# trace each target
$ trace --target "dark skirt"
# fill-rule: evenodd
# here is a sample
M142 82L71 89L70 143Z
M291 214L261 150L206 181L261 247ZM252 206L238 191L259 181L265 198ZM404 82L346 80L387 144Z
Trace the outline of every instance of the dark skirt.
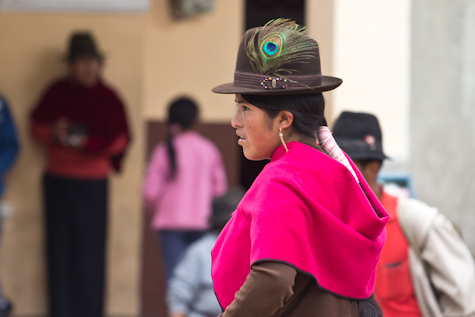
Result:
M85 180L71 179L45 174L43 181L46 228L46 246L48 270L49 308L51 317L69 317L82 316L95 317L103 316L104 285L105 275L105 256L108 198L108 179L94 180Z

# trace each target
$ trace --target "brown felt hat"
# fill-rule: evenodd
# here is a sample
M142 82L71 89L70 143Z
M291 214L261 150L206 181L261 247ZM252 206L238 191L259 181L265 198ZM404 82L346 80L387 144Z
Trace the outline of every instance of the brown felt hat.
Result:
M322 75L321 70L319 50L317 42L306 35L305 28L299 26L293 21L286 19L278 19L271 21L264 26L246 31L241 41L238 52L233 82L220 85L213 88L213 92L223 94L281 95L317 93L332 90L339 86L343 81L339 78Z
M96 58L100 60L104 59L103 55L98 49L96 43L92 34L88 32L77 32L72 34L69 40L68 51L66 58L66 60L70 62L75 60L79 58L88 57L92 57Z

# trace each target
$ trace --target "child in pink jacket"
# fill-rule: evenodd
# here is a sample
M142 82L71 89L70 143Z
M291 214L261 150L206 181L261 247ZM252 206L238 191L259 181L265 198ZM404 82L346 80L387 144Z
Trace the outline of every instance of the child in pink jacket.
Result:
M152 226L157 232L162 251L167 277L170 277L180 254L187 246L201 237L209 228L209 219L213 197L219 196L225 192L227 188L226 176L220 153L216 146L209 140L191 129L198 118L198 109L195 103L189 99L181 98L172 103L169 109L168 128L168 136L167 141L158 145L152 154L142 189L143 195L148 211L153 214Z

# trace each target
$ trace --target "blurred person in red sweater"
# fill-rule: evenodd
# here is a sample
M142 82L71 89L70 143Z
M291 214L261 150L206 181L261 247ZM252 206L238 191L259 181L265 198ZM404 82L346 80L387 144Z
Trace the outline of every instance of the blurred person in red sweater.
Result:
M43 181L43 187L46 230L46 244L48 271L50 317L103 316L105 257L108 199L108 176L112 170L119 171L124 153L129 142L130 138L124 105L114 90L104 83L100 75L103 64L103 55L99 52L91 33L73 33L69 42L69 51L66 58L70 75L55 82L48 87L36 105L31 115L31 131L34 138L46 148L48 159Z

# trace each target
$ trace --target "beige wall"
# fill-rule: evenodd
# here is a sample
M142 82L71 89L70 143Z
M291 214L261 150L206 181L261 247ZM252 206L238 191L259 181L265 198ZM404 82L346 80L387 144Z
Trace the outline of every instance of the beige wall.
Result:
M6 292L14 301L19 315L38 316L46 312L43 230L40 190L40 179L44 164L44 151L33 143L28 133L28 114L47 83L65 72L61 57L65 50L66 40L72 30L87 29L93 31L107 56L104 78L118 90L126 103L134 137L122 175L112 177L110 218L107 310L111 316L137 316L139 309L140 230L142 215L139 191L144 163L144 122L149 119L163 118L167 103L180 94L192 95L202 106L202 116L205 121L228 121L234 110L233 97L211 94L210 87L232 80L236 50L242 33L243 1L216 0L213 12L189 20L173 21L168 14L168 0L152 0L151 10L143 14L88 14L0 12L0 90L9 100L17 123L22 145L21 153L15 166L7 178L8 190L6 197L15 207L12 217L6 221L0 252L0 274Z
M149 118L163 119L170 101L180 95L185 94L195 98L202 108L201 116L204 121L229 121L234 111L234 96L224 96L211 93L211 88L219 84L232 81L237 50L243 31L243 0L236 1L216 0L213 12L185 20L179 21L172 21L166 11L166 4L162 1L153 7L147 22L146 33L145 63L144 76L144 117Z
M310 36L317 40L319 46L319 50L321 61L321 69L323 75L328 75L337 77L341 77L341 75L335 72L333 52L334 50L334 9L335 11L334 0L318 0L320 1L306 0L306 22L309 33ZM334 111L333 107L334 91L324 93L326 104L325 115L327 120L332 118Z
M344 110L370 112L377 115L383 128L385 152L395 161L403 161L408 159L409 153L409 110L410 66L409 62L410 44L410 1L404 0L379 1L374 0L334 0L333 68L334 72L343 79L343 84L334 92L334 115L338 116L340 112Z
M319 42L323 74L332 75L343 79L343 84L335 90L324 94L327 101L327 117L330 127L342 111L370 112L377 115L383 128L385 150L395 162L407 161L409 154L409 80L410 70L409 66L410 34L410 2L406 0L381 1L373 0L354 1L350 0L321 0L317 1L307 0L307 24L310 32Z

